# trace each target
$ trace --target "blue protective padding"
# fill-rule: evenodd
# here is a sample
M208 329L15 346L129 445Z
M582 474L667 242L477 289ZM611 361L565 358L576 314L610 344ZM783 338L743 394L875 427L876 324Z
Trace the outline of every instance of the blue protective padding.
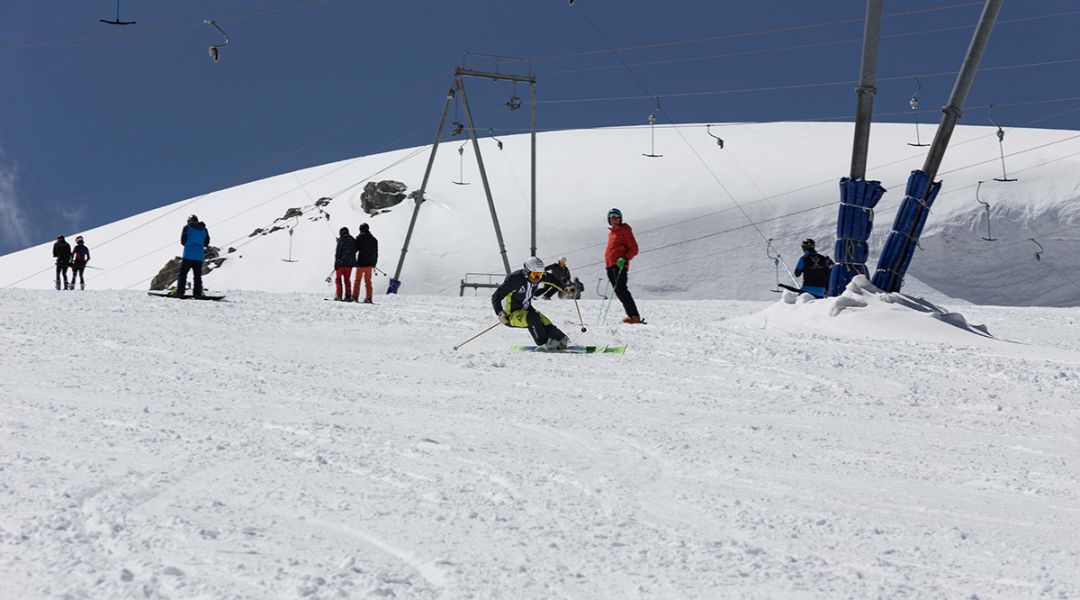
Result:
M914 170L909 178L905 196L897 213L892 230L881 253L877 267L872 279L874 285L886 292L896 292L901 288L904 276L909 266L932 204L940 190L941 182L930 183L926 173L920 170ZM925 195L926 201L920 201Z
M839 181L841 200L837 225L837 237L834 249L835 264L831 273L828 291L829 296L839 295L856 274L869 274L865 264L868 257L868 247L866 243L873 228L873 209L886 191L879 181L869 180L855 180L845 177Z
M400 280L394 278L390 278L388 284L387 294L396 294L400 288L401 282Z

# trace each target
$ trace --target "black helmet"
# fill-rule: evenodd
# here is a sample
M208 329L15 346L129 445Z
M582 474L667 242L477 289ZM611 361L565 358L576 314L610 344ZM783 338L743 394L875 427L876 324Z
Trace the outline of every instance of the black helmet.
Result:
M188 217L187 222L189 224L194 224L198 222L199 222L199 220L197 216L193 214Z
M362 223L359 227L359 231L361 232L365 232L365 233L369 231L369 227L368 223Z
M810 238L806 238L801 244L802 249L807 250L813 250L816 245L814 240Z
M348 235L350 230L346 227L341 227L339 231L339 235Z
M612 217L618 218L621 222L623 218L621 211L617 208L611 208L607 214L607 218L609 222Z

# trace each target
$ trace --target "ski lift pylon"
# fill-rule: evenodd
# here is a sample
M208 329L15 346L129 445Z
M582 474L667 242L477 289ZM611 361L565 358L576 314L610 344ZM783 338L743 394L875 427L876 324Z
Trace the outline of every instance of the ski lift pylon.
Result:
M116 25L128 25L135 24L135 21L122 21L120 18L120 0L117 0L116 5L116 16L115 20L99 19L99 21L104 23Z
M229 37L217 24L215 20L204 20L205 24L211 25L219 31L224 36L225 40L223 44L212 44L208 49L209 56L215 63L219 61L219 48L229 45Z

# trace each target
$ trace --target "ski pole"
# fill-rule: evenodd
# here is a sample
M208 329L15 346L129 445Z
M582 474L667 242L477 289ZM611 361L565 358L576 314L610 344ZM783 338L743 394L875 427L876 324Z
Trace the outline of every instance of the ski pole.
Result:
M579 318L579 322L581 326L581 332L584 333L588 330L587 329L583 322L583 320L579 304L578 303L577 298L573 298L574 302Z
M501 324L501 322L497 322L484 330L452 348L456 350L463 346L469 342L481 336L490 331Z
M602 310L601 317L599 321L599 325L604 325L606 321L607 314L610 308L611 302L611 298L609 297L606 304L602 304ZM618 269L615 280L616 285L622 272L624 267L620 266ZM614 296L614 286L612 286L613 292ZM608 285L611 285L610 280Z

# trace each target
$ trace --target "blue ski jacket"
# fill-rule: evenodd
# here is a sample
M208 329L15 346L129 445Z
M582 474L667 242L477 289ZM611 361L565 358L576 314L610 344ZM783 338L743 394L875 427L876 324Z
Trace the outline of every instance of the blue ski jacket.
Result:
M183 228L180 241L184 248L182 259L189 260L203 261L205 257L204 249L209 246L210 241L210 237L205 225L203 222L199 222L187 225Z

